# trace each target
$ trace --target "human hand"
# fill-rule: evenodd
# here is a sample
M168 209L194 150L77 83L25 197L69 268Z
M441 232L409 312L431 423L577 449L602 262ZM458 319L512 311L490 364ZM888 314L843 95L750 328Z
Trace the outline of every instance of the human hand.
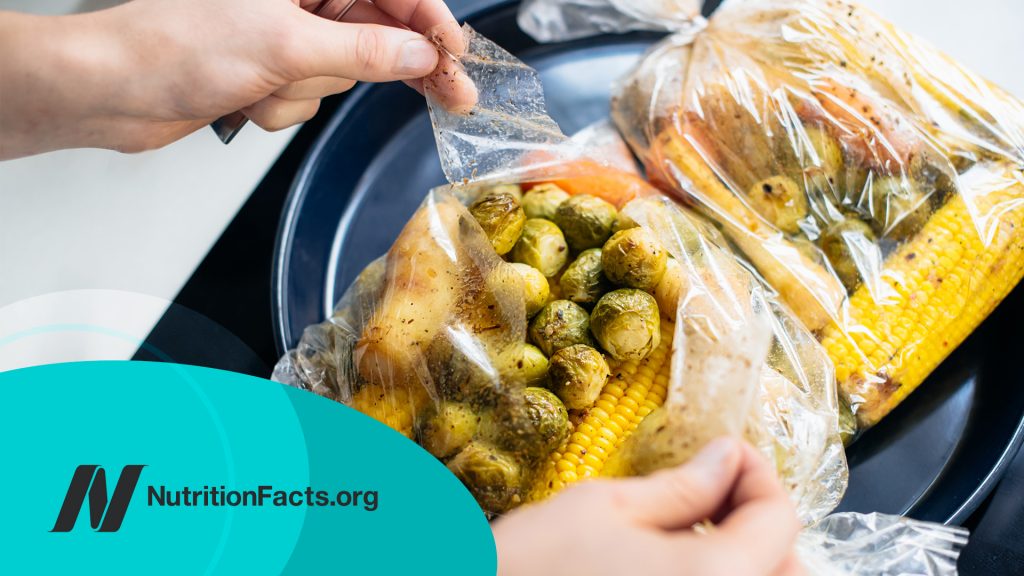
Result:
M496 522L493 529L498 551L499 574L503 576L529 576L585 574L591 576L649 575L740 576L790 576L805 573L792 550L800 526L790 499L771 466L750 445L727 437L713 441L687 464L642 478L589 481L570 489L546 503L522 507ZM716 524L705 535L693 531L692 526L708 518Z
M310 119L318 110L320 98L349 90L355 82L403 80L420 89L424 75L457 72L458 66L450 57L440 57L435 42L456 57L465 49L460 28L442 0L360 0L340 23L310 14L320 0L136 0L105 11L64 17L43 17L0 13L0 50L14 58L0 67L7 88L2 87L0 159L68 147L102 147L134 152L162 146L204 126L220 116L240 109L264 129L277 130ZM460 83L448 84L441 101L452 108L469 108L477 96L470 80L459 74Z

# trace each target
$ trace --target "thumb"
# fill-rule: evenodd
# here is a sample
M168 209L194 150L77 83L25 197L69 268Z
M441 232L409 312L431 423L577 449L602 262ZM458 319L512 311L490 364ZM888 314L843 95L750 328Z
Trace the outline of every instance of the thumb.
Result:
M628 512L637 520L648 525L668 530L687 528L698 522L712 517L722 508L733 489L740 471L742 462L742 452L740 442L730 437L723 437L710 442L695 456L685 464L658 472L647 477L620 481L617 488Z
M337 77L360 81L376 82L420 78L432 72L438 64L439 53L437 47L423 36L409 30L373 24L360 24L330 21L304 12L299 15L302 44L295 49L299 56L294 61L302 78L321 76Z

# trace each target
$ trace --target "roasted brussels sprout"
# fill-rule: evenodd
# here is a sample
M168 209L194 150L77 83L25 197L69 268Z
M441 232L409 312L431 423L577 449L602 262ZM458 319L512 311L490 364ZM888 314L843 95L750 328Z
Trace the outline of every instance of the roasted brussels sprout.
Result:
M568 259L569 253L566 241L560 229L551 221L538 218L531 218L526 221L521 237L512 250L511 255L513 261L529 265L537 269L546 277L553 277L564 267Z
M493 372L496 366L500 375L515 369L511 366L519 360L510 357L506 363L497 353L482 363L478 353L487 351L479 348L465 346L453 341L445 332L434 339L427 348L426 353L427 369L438 393L444 400L467 403L475 407L492 406L501 394L501 377Z
M546 389L538 387L526 387L519 401L509 400L508 406L500 407L496 412L496 417L485 426L482 434L496 445L528 461L535 461L546 457L566 439L571 431L566 408L555 394Z
M531 340L545 355L549 357L560 349L576 344L592 344L590 333L590 318L587 312L577 304L567 300L556 300L546 305L531 321L529 327L529 335Z
M638 227L639 225L635 220L625 213L620 213L613 229L613 233L632 228Z
M910 162L909 169L909 177L918 189L932 193L936 200L935 204L943 204L949 196L957 191L956 176L968 168L965 164L971 162L972 153L964 151L951 151L948 157L941 156L925 148L925 151L914 155Z
M544 388L538 387L527 387L523 394L527 414L532 425L536 431L538 441L534 443L540 455L545 456L561 445L570 434L570 426L566 408L556 395Z
M872 183L870 193L870 212L872 226L877 233L897 241L905 239L917 232L929 220L931 208L926 195L912 180L905 180L896 176L886 176L875 179Z
M620 289L605 294L596 305L591 316L591 326L594 335L604 350L617 360L640 360L650 354L660 344L660 315L658 306L654 297L644 291L633 289Z
M503 193L511 194L521 205L523 194L521 186L517 184L501 184L490 187L487 193L490 194L505 194Z
M550 296L550 290L548 281L540 271L526 264L520 263L513 263L511 264L522 277L527 318L529 318L536 314L547 302Z
M814 126L805 126L804 130L817 158L813 159L808 157L803 160L808 165L815 165L826 178L835 178L843 169L844 161L842 149L838 141L825 129Z
M570 198L569 194L560 188L553 184L542 184L532 188L531 190L523 195L522 206L526 214L527 218L541 218L553 220L556 212L561 203Z
M653 233L644 228L637 227L614 233L604 246L602 253L603 272L610 281L618 285L650 291L654 289L660 281L665 271L668 258L667 252Z
M521 502L522 469L518 461L510 454L492 446L472 441L450 461L447 466L466 486L484 509L490 512L504 512Z
M420 418L416 427L416 438L418 443L429 452L439 459L444 459L457 453L473 439L480 422L480 417L468 404L452 402L443 402L438 406L432 406L427 410L427 414Z
M569 409L583 409L592 406L599 396L610 374L608 365L601 353L592 347L580 344L567 347L560 350L551 357L549 372L552 389Z
M876 236L868 224L856 218L847 218L831 226L821 237L821 248L831 263L837 275L848 291L852 292L861 283L861 274L856 261L859 250L855 250L853 246L872 244L876 243Z
M592 248L584 251L567 267L560 280L560 287L562 298L584 305L593 305L609 288L609 284L603 275L601 260L602 250L598 248Z
M613 205L597 197L585 194L580 194L571 197L560 204L557 209L554 219L555 223L560 227L570 247L575 251L579 251L602 246L612 234L617 218L618 213Z
M790 234L794 234L800 231L799 222L807 216L808 210L807 199L802 187L793 180L785 176L774 176L755 183L751 188L747 197L753 209L781 230Z
M515 364L517 375L525 382L527 386L537 386L542 385L548 378L548 359L541 350L542 349L532 344L523 343L522 346L522 355Z
M516 244L522 234L526 218L524 211L514 196L506 191L502 193L486 193L469 207L469 211L483 229L495 251L500 255L508 253Z

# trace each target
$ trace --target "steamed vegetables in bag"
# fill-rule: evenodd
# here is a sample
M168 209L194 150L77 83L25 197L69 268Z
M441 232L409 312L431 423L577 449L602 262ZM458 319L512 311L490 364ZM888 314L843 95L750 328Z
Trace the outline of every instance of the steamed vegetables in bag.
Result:
M586 155L587 143L565 139L545 114L536 73L472 32L463 65L479 89L479 103L472 115L455 115L431 107L446 176L459 185L432 190L387 254L359 277L328 321L308 329L298 347L277 366L275 378L333 397L399 430L443 461L489 513L500 513L527 501L544 498L579 480L681 462L716 432L747 436L771 459L791 488L804 518L818 518L837 503L846 484L833 373L820 345L736 258L717 231L697 216L660 194L635 174ZM636 449L619 453L634 432L647 429L642 439L661 442L657 460ZM726 389L717 378L733 361L746 365ZM681 421L685 408L713 402L718 408ZM673 439L645 423L653 417L671 427ZM733 350L738 332L761 344ZM518 90L509 101L508 85Z
M652 179L702 208L824 346L835 366L838 386L862 428L875 424L912 392L981 322L1022 278L1024 267L1024 105L920 41L904 33L857 4L839 0L731 0L710 18L707 29L691 37L672 37L649 54L622 85L613 106L614 120L644 161ZM656 5L640 2L637 9Z

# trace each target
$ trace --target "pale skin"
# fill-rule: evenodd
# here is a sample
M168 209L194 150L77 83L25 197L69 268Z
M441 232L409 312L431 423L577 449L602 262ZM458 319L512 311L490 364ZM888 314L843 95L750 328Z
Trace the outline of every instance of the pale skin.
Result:
M317 112L321 98L349 90L357 82L403 81L419 91L430 74L444 75L443 90L431 95L452 111L466 111L475 104L476 90L454 61L465 49L459 27L442 0L361 0L341 23L310 15L319 0L136 0L112 9L80 15L47 18L0 11L0 161L65 148L94 147L136 152L162 147L235 110L242 110L256 125L274 131L308 120ZM788 576L803 573L792 549L799 525L790 500L771 468L752 447L734 439L716 440L688 464L644 478L587 482L549 501L516 510L494 524L500 573L507 576L661 574L715 576ZM691 527L708 519L716 524L709 534L699 534Z
M777 478L774 470L753 447L739 440L726 437L713 441L687 464L642 478L590 481L572 488L544 504L523 507L494 523L500 576L555 575L608 576L641 574L645 576L794 576L805 573L792 548L800 526L787 493ZM714 524L703 533L694 532L693 525L710 520Z
M378 82L402 80L419 90L426 76L456 69L453 58L464 51L461 30L442 0L360 0L340 23L309 14L320 0L137 0L110 9L81 15L49 17L0 12L0 124L0 161L64 148L94 147L136 152L161 147L203 127L222 115L241 109L256 125L275 131L310 119L317 111L322 97L350 90L357 81ZM462 74L457 82L434 83L445 90L435 95L445 106L456 110L470 108L477 97L471 82Z

